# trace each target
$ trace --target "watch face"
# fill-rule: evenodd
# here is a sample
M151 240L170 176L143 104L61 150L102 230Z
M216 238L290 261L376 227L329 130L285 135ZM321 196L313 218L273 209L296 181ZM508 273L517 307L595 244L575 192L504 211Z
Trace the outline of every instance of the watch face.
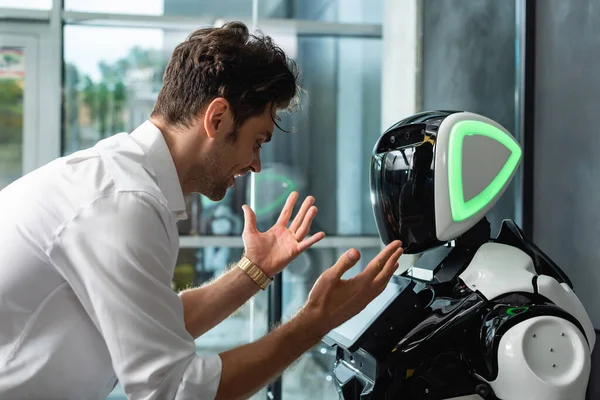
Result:
M375 146L372 154L370 182L371 188L371 199L376 222L381 239L386 244L394 240L402 240L404 252L408 254L421 252L427 249L442 244L436 237L434 191L434 176L437 129L442 120L452 112L433 112L420 114L414 117L395 124L382 135Z

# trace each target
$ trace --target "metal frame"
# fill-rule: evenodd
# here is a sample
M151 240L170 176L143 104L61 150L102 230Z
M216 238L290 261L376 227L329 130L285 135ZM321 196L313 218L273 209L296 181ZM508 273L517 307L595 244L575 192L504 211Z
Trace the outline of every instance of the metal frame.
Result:
M19 22L38 22L42 21L49 22L51 17L51 10L36 10L26 9L6 8L0 7L0 20L3 20Z
M168 30L192 30L202 26L216 26L221 24L226 20L222 17L202 16L197 17L181 16L163 16L67 11L62 11L62 0L58 0L60 7L53 6L52 10L37 10L6 8L0 8L0 20L20 22L49 22L58 15L64 24L70 24L115 27L157 28ZM382 24L367 24L285 19L255 19L241 18L240 21L252 26L255 21L258 28L273 34L282 33L291 33L300 36L358 37L382 38Z
M517 34L517 52L519 59L516 70L518 79L517 108L517 122L519 126L520 141L524 151L523 161L518 182L520 182L519 192L522 202L522 206L520 211L522 228L527 236L533 239L534 213L534 167L535 89L535 66L536 4L536 0L518 0L516 7L517 16L516 20Z
M225 22L225 18L206 17L134 15L122 14L96 13L65 11L62 16L66 24L79 24L99 26L158 28L168 30L192 30L202 26L219 26ZM272 34L283 33L289 33L301 36L328 36L369 37L380 38L382 34L381 24L358 24L287 19L256 19L256 27ZM254 25L253 19L243 18L236 19L250 26Z
M32 143L24 143L24 150L28 152L24 156L24 173L55 159L61 155L61 150L60 146L62 129L61 125L62 103L62 25L60 14L55 7L51 10L23 10L7 8L0 8L0 20L3 20L1 33L7 35L23 35L35 42L33 46L35 54L30 53L27 57L35 57L35 73L37 77L35 90L31 92L27 89L27 93L32 93L34 105L28 106L34 109L27 118L33 116L33 120L25 121L25 130L32 129L31 139L23 138L27 140L32 140ZM62 7L62 0L55 0L59 7ZM44 101L51 98L53 101Z

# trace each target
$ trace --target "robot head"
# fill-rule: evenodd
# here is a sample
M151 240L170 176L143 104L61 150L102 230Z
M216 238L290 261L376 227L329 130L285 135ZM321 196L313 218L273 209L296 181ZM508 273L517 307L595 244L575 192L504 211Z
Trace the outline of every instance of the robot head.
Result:
M371 199L375 218L381 239L387 244L396 239L402 240L405 253L410 254L418 253L455 239L473 227L495 204L505 191L521 162L522 152L520 145L507 130L494 121L475 113L456 111L435 111L417 114L396 123L379 138L373 150L370 175Z

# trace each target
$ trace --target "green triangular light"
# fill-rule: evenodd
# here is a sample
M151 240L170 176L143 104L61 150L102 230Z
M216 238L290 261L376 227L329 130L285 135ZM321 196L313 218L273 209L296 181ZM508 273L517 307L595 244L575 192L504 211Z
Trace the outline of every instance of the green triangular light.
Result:
M293 191L297 189L296 183L288 177L274 173L271 174L268 173L264 174L255 176L255 182L266 181L273 181L281 183L286 185L286 191L279 196L273 201L266 205L255 210L255 215L259 217L272 211L280 207L284 204L288 197Z
M461 121L452 128L449 139L448 170L450 205L453 221L458 222L463 221L476 214L492 201L511 177L520 160L522 151L519 145L506 133L494 126L484 122L476 121ZM500 171L484 190L468 201L464 200L462 165L462 151L464 138L473 135L483 135L495 140L505 146L510 152L510 156Z

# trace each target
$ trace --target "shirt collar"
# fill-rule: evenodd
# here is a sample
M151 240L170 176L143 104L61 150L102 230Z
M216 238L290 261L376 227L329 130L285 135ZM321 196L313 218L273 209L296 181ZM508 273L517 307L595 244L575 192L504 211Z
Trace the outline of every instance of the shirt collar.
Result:
M156 177L158 186L167 200L170 211L178 215L183 219L187 217L185 212L186 208L185 200L175 166L174 162L163 135L159 128L150 121L148 119L129 135L143 150L149 163L148 167L151 173Z

